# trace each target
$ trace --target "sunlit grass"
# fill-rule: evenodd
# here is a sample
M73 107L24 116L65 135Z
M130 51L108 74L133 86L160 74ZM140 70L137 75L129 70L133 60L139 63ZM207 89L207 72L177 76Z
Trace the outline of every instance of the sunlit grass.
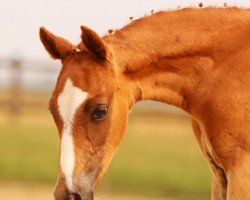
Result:
M210 187L210 171L206 162L202 156L193 136L189 120L180 117L174 118L165 116L145 117L144 115L132 114L126 134L107 172L98 189L99 193L106 191L113 193L126 193L143 195L149 197L172 197L175 199L209 199ZM6 120L5 118L0 118L0 181L16 181L28 183L38 183L50 185L55 183L57 171L58 153L58 136L57 131L51 117L47 113L21 116L21 120L17 121Z
M28 181L40 182L47 183L51 183L55 181L55 171L57 170L58 148L58 140L56 132L54 126L46 126L46 124L39 122L39 116L36 122L36 116L29 123L25 121L14 123L10 121L0 122L0 175L1 179L9 180Z
M201 199L208 199L210 191L210 172L206 162L202 156L192 133L189 120L185 120L166 118L153 120L151 119L142 119L134 116L130 121L128 130L126 135L103 182L101 187L106 187L105 180L108 184L106 185L116 191L126 191L149 195L181 197Z

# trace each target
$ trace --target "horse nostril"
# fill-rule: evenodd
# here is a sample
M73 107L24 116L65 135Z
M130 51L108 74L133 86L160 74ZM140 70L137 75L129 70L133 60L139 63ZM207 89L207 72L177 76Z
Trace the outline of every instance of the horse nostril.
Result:
M55 188L54 192L54 196L55 200L70 200L70 194L67 188L63 179L59 177L58 180L58 182Z
M70 195L70 200L82 200L82 199L80 195L76 193L74 193Z
M91 195L90 200L94 200L94 193L92 191Z
M94 195L92 191L89 195L88 193L88 196L82 200L94 200Z
M81 193L81 196L77 194L79 197L79 199L72 199L75 200L94 200L94 195L93 191L89 191L91 192L87 192Z

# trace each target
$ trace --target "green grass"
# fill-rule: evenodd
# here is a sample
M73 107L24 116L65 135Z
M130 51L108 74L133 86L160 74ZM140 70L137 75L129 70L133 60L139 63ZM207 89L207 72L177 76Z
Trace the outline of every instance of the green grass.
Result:
M185 197L185 199L209 199L210 189L210 171L206 162L199 150L195 140L188 119L183 121L167 119L156 119L155 121L151 119L138 119L135 117L130 120L129 128L126 135L105 177L101 187L105 187L105 180L108 186L117 191L128 191L146 195L180 197Z
M10 122L1 122L0 125L0 179L5 180L10 180L25 181L34 182L51 183L55 181L55 173L57 169L58 151L58 140L56 132L54 126L46 126L46 124L41 123L31 120L30 125L26 122L15 123L13 124Z
M160 117L148 118L136 115L132 115L130 119L128 129L111 164L98 189L100 191L108 191L118 193L127 193L136 194L154 197L172 197L175 199L209 199L211 177L209 168L205 160L202 156L193 136L189 121L185 119L164 117ZM16 181L28 183L54 184L56 179L58 156L58 137L56 129L51 118L46 115L42 116L25 116L19 121L14 123L7 120L0 120L0 181Z

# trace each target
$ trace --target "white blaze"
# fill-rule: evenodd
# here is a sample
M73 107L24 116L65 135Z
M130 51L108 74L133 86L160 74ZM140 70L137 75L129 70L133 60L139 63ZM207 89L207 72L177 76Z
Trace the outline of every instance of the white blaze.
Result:
M83 91L79 88L74 86L72 80L68 79L67 80L63 90L59 96L57 101L58 105L59 113L63 121L63 129L61 141L60 162L61 169L64 174L66 180L66 184L69 190L73 191L73 183L72 181L75 161L74 144L72 134L72 127L76 111L85 100L86 100L88 93Z

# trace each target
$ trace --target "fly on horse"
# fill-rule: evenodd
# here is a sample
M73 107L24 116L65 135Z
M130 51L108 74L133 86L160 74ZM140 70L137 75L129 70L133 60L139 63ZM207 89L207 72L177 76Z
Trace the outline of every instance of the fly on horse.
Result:
M136 102L143 100L153 100L170 104L182 109L190 115L196 139L213 172L212 195L212 200L250 200L250 194L250 26L250 10L235 8L214 8L210 7L202 9L189 8L172 11L162 11L134 21L123 28L103 37L99 37L94 31L84 26L81 27L81 43L75 45L64 39L54 35L42 27L40 31L40 39L52 58L61 60L62 68L50 101L49 106L60 135L60 163L57 183L54 195L56 200L80 199L85 200L93 199L93 191L109 164L125 131L129 111Z

